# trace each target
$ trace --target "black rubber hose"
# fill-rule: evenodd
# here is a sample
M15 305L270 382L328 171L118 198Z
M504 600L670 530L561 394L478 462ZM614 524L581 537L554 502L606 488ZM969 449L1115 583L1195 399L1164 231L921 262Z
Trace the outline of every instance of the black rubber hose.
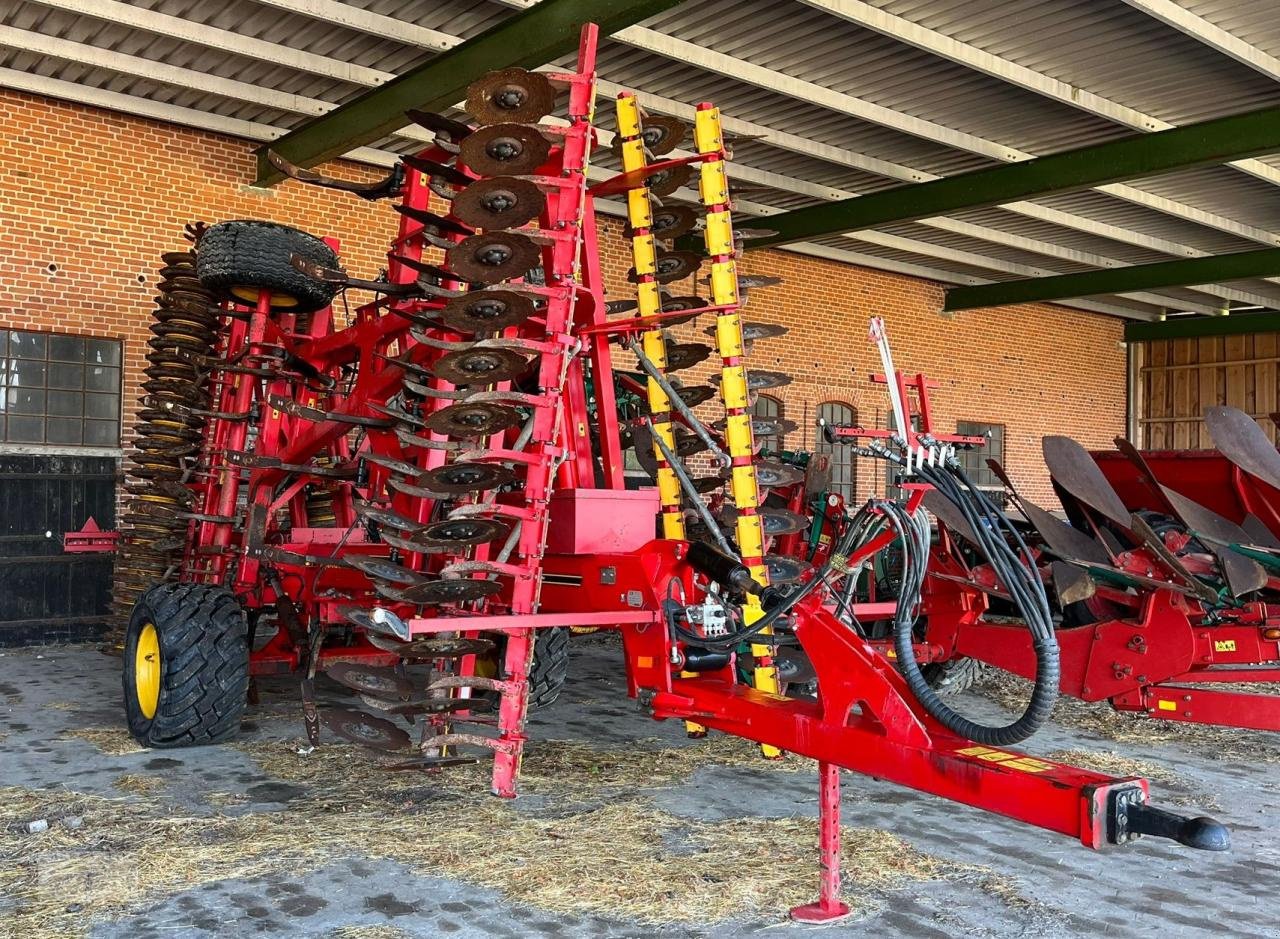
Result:
M1022 715L1003 727L977 723L949 706L930 686L921 670L914 651L915 612L926 571L929 544L920 537L921 527L896 503L885 503L880 507L904 545L903 587L894 620L894 641L897 667L917 699L928 713L951 731L985 745L1006 746L1029 738L1048 720L1059 693L1060 668L1059 651L1045 591L1030 551L1005 514L966 478L958 465L948 468L920 467L920 475L962 512L980 542L977 546L991 564L998 580L1007 589L1032 634L1036 670L1031 697ZM1011 532L1018 551L1005 540L1004 532Z

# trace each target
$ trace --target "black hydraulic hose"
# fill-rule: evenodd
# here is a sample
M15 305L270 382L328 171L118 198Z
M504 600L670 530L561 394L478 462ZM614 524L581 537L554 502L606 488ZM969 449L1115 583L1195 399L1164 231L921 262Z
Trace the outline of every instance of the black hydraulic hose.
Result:
M1031 551L1004 513L968 479L957 464L944 467L919 466L918 474L961 511L979 542L977 546L992 566L999 583L1007 590L1031 632L1036 669L1031 697L1022 715L1007 725L993 726L977 723L951 708L928 683L921 670L914 651L915 611L928 567L928 532L896 503L881 503L886 517L904 545L903 587L894 619L894 641L897 667L911 690L928 713L953 732L984 745L1005 746L1027 739L1048 720L1059 693L1060 661L1048 600ZM1005 533L1011 533L1017 550L1006 540Z

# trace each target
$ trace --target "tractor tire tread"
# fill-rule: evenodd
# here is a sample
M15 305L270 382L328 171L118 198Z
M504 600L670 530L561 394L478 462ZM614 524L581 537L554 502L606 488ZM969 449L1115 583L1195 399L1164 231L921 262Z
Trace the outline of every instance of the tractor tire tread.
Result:
M239 287L257 288L292 297L297 305L286 307L290 312L309 313L329 305L338 291L337 285L316 280L296 269L290 262L291 255L298 255L326 267L338 267L337 254L320 239L304 231L276 223L253 220L238 220L220 223L208 228L197 246L197 274L204 287L222 298L243 304L248 301L233 294L231 289Z

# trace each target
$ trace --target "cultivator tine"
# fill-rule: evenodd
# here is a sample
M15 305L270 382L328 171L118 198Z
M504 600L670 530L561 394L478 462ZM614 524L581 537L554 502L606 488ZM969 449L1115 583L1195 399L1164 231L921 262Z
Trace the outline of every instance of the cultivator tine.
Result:
M290 257L290 264L301 273L315 280L338 285L344 289L359 289L401 297L407 297L420 293L418 286L412 283L404 284L397 284L384 281L371 281L351 277L341 268L329 267L295 254Z
M324 410L305 406L292 399L272 395L269 399L271 406L294 417L314 422L333 422L379 429L391 428L393 422L387 419L341 412Z
M458 675L450 675L433 680L428 684L427 693L460 689L502 693L509 689L509 683L503 680L477 675L466 676Z
M401 159L404 164L410 168L431 177L437 177L447 183L457 186L466 186L474 181L471 177L452 166L444 164L416 155L404 155Z
M472 133L473 129L467 124L447 117L441 114L415 109L409 109L405 113L413 122L426 129L438 134L442 134L455 142L459 142Z
M286 176L304 183L353 193L361 198L372 201L399 195L403 185L403 172L397 167L387 176L381 180L370 182L361 182L345 180L327 176L314 170L297 166L278 153L268 148L266 152L267 160L278 170Z
M1216 447L1230 462L1274 488L1280 488L1280 453L1259 425L1247 414L1233 407L1217 406L1207 409L1204 416L1206 427Z
M398 213L442 234L451 234L460 236L464 238L475 234L474 230L445 217L430 211L403 204L399 204L394 207Z
M465 280L457 273L435 265L401 255L395 254L389 256L392 260L426 277L439 281L451 280L456 282ZM432 292L447 299L465 296L465 291L448 291L441 288L432 288ZM419 279L418 288L422 290L427 290L429 285Z
M1070 438L1061 436L1046 436L1042 442L1043 455L1052 479L1075 498L1124 529L1129 525L1129 511L1088 452L1078 443Z
M485 127L473 133L460 143L459 161L477 175L486 177L531 175L549 159L551 145L543 133L534 126L518 123L500 123Z

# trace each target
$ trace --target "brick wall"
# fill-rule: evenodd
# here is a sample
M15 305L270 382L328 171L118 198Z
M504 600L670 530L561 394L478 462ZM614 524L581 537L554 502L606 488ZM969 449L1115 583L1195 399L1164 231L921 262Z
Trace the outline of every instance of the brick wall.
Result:
M132 409L137 398L159 254L183 246L181 230L186 221L260 217L342 239L344 264L359 277L376 274L398 219L387 203L369 204L354 197L289 182L267 193L245 185L254 176L253 146L241 140L9 91L0 93L0 327L51 330L125 340L125 407ZM772 250L747 254L742 271L784 277L785 286L753 291L745 318L785 324L790 335L757 344L749 362L756 367L790 372L796 381L775 393L800 429L785 442L793 448L813 444L813 415L820 401L837 400L855 406L861 423L883 425L887 404L883 391L865 380L880 364L864 335L869 315L884 315L900 368L923 371L942 382L934 397L938 427L951 429L957 419L1004 424L1007 468L1030 496L1053 503L1039 454L1039 438L1047 433L1065 433L1088 445L1104 445L1124 430L1125 368L1119 320L1042 304L964 313L949 319L939 316L943 289L935 283ZM618 237L608 238L603 261L612 297L627 297L628 246ZM868 493L884 475L879 466L859 469L859 490ZM331 171L354 178L373 178L379 171L346 164ZM705 380L714 371L709 363L680 374L686 382ZM707 323L675 330L683 338L699 337ZM688 283L671 285L674 293L691 293Z

